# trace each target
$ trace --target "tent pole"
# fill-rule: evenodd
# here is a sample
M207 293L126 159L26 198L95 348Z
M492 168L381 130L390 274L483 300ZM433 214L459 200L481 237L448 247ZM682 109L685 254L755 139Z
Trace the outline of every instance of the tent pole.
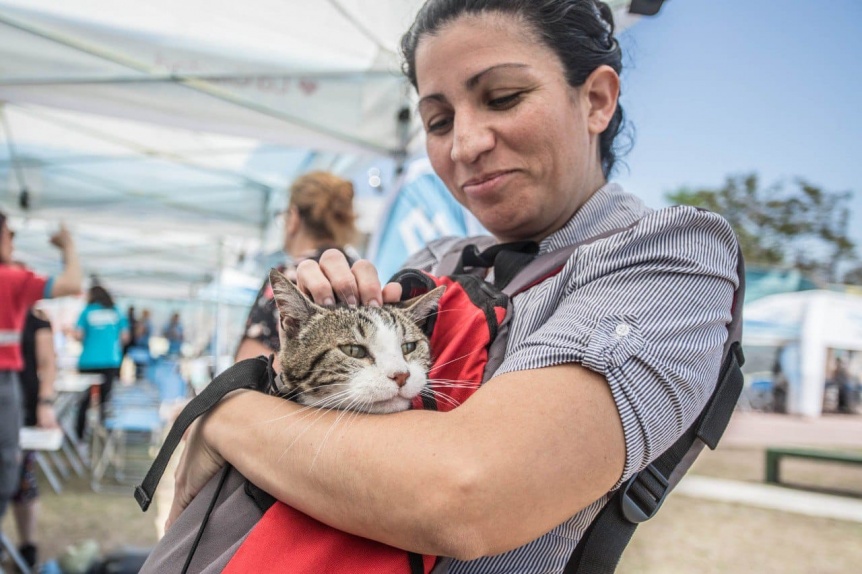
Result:
M221 371L221 366L219 362L221 354L221 342L223 338L223 313L222 288L224 265L224 257L225 243L224 238L218 238L218 246L216 286L215 326L213 340L213 352L214 372L217 376Z

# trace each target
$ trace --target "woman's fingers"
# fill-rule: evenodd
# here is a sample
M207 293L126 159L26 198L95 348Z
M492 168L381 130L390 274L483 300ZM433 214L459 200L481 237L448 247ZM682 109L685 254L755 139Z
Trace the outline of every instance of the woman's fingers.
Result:
M353 266L351 270L359 290L359 297L361 302L366 305L375 305L379 306L383 303L381 291L381 287L377 271L370 261L363 259L356 262Z
M402 287L400 283L389 283L383 287L382 296L383 294L383 302L388 303L395 303L401 301L402 291Z
M329 249L322 254L319 261L320 268L330 282L331 288L337 300L354 306L359 300L359 291L356 279L353 274L345 256L341 251L334 249Z
M297 286L311 297L317 304L330 305L338 301L353 305L359 303L367 305L381 305L384 301L389 302L397 301L400 294L400 288L393 299L394 290L390 287L386 290L382 290L377 271L371 262L366 260L359 260L351 267L343 253L335 248L324 252L319 261L306 260L297 265Z
M323 305L331 305L335 303L334 295L331 283L320 267L318 263L312 260L305 260L300 262L296 269L297 285L301 291L309 295L314 302Z

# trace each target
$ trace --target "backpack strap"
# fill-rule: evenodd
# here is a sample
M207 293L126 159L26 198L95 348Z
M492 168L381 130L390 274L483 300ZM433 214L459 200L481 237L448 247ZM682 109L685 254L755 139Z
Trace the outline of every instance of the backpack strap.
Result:
M271 385L275 375L272 365L273 356L261 357L240 361L221 373L194 398L189 402L176 419L154 461L140 485L135 488L134 496L143 511L147 510L153 498L155 490L163 474L176 447L187 429L193 421L213 408L227 393L240 389L265 390Z
M724 349L724 358L716 388L699 416L684 434L667 450L615 492L584 534L564 570L564 574L608 574L614 572L622 554L638 525L654 516L669 493L676 485L705 445L711 449L715 449L729 421L743 387L744 379L740 368L744 361L741 345L742 308L744 292L744 264L741 252L738 248L738 268L739 286L735 292L732 307L732 316Z

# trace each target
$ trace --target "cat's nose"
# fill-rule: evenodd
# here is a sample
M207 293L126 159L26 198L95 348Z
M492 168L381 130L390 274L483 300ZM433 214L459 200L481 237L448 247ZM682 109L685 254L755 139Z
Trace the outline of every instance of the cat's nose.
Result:
M405 385L409 376L409 372L404 371L400 372L397 372L393 374L389 375L389 378L393 380L399 388Z

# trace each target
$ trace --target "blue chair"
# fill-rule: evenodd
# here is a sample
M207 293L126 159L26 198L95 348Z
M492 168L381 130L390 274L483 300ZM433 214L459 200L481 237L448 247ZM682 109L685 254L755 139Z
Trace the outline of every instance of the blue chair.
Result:
M178 361L157 358L148 366L146 379L136 381L132 386L120 386L112 391L105 418L100 425L94 425L93 437L91 487L97 492L105 487L104 479L109 470L113 470L112 477L119 484L135 484L143 477L161 443L164 431L170 422L165 414L167 408L184 400L188 395L189 385L182 375Z

